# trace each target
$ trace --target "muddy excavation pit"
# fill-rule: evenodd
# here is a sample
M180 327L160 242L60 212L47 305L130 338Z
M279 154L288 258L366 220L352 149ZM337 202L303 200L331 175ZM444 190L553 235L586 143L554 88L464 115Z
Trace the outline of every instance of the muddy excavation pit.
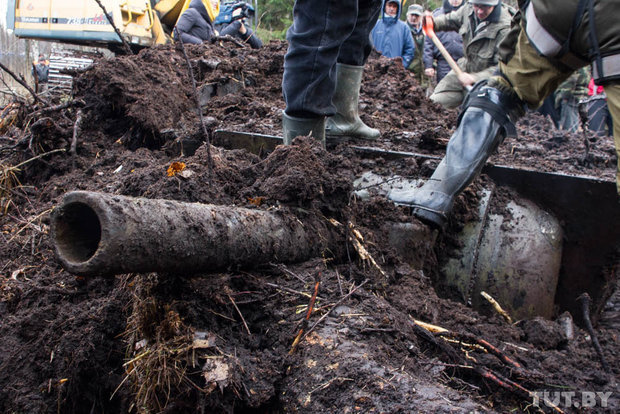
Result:
M311 138L298 139L293 146L265 146L259 136L279 134L282 102L280 84L286 43L271 42L259 51L224 44L187 47L204 113L205 136L198 116L184 55L173 47L146 48L137 55L102 59L75 78L73 93L52 110L23 104L12 124L2 123L0 147L2 162L2 267L0 295L0 412L74 413L303 412L617 412L620 406L618 379L620 300L617 287L619 212L615 184L616 159L612 138L558 132L540 115L529 114L518 124L519 138L506 140L475 182L458 197L446 231L438 234L386 199L386 191L393 186L414 184L429 176L443 154L458 114L431 103L411 75L394 62L372 55L366 67L360 101L362 119L383 132L378 142L345 142L322 149ZM590 313L607 371L585 327L577 297L585 292L592 298ZM249 132L254 136L235 143L222 141L220 130ZM484 291L498 301L512 319L508 321L480 295Z

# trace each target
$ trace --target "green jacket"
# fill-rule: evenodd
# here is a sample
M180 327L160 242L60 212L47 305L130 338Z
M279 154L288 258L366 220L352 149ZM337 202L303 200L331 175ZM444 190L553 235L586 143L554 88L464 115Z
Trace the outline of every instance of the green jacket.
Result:
M578 10L581 0L545 0L529 1L519 0L520 12L525 17L528 37L533 45L543 55L553 59L559 65L574 69L597 60L597 56L593 52L590 25L590 2L594 13L594 23L600 56L605 66L600 74L596 65L593 69L593 74L598 83L604 80L620 79L620 68L617 62L620 57L620 21L618 17L620 10L620 0L599 0L583 1L583 10ZM558 46L569 46L564 49L573 52L567 54L562 51L554 53ZM581 17L573 29L573 21L576 14ZM565 42L572 28L573 33L570 43ZM544 31L539 30L538 24L543 27ZM551 38L544 35L545 31Z
M418 34L413 30L411 26L407 23L410 29L412 37L414 42L415 48L414 57L407 69L411 71L415 74L416 79L422 84L426 77L424 74L424 69L423 56L424 52L425 36L423 31L421 29Z
M465 56L458 61L460 68L480 79L489 77L495 69L499 61L498 46L509 31L513 12L509 6L501 4L499 10L494 10L495 16L492 14L487 20L494 17L496 21L482 21L476 26L476 17L472 6L468 3L456 11L435 18L435 31L457 31L463 38Z

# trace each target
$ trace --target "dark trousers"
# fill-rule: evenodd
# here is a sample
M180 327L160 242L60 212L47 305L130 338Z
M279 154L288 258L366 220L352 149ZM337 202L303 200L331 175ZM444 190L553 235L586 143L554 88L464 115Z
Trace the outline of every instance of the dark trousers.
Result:
M588 119L588 129L600 136L612 136L613 128L613 122L605 99L592 99L587 103Z
M284 71L282 85L284 99L286 103L286 111L288 115L308 118L333 115L337 112L332 102L336 80L335 71L336 63L358 66L364 66L372 48L370 44L369 35L375 24L381 9L382 0L296 0L293 11L294 21L287 33L289 47L284 59Z

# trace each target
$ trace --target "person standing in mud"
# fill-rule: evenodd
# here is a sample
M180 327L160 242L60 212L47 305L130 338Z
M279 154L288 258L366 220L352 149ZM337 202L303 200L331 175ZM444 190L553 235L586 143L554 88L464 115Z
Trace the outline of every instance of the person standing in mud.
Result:
M461 105L466 94L466 89L478 81L489 78L495 70L499 61L498 46L510 29L510 23L513 11L509 6L503 4L501 0L469 0L467 4L455 11L437 17L434 21L435 31L456 31L463 36L464 50L464 57L457 62L463 71L461 75L451 71L439 82L429 99L447 108L455 108Z
M520 11L515 16L510 33L500 45L499 72L488 80L478 83L468 94L458 119L458 125L448 144L445 156L431 177L422 187L391 191L388 197L398 204L412 206L415 216L432 225L443 227L451 210L455 197L463 191L479 173L488 158L507 135L516 135L515 122L524 114L526 107L535 109L565 80L577 69L591 64L594 81L604 88L613 122L613 133L619 163L617 169L617 190L620 195L620 41L617 18L620 12L620 2L597 0L541 0L534 2L520 0Z
M183 43L200 44L211 39L215 34L213 22L219 11L219 0L207 0L204 4L202 0L191 0L189 7L180 17L176 24L175 29L178 33Z
M380 134L378 130L368 126L360 119L358 111L359 97L363 68L371 50L369 35L377 20L382 0L296 0L293 10L293 23L287 32L288 49L284 59L284 71L282 83L283 96L286 106L282 118L284 142L288 146L296 136L311 135L325 145L325 137L348 137L360 139L377 139Z

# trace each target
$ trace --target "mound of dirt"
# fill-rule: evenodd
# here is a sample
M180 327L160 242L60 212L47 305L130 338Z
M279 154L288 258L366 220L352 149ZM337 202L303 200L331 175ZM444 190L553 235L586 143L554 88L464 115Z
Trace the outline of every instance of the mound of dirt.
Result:
M454 247L455 233L476 216L480 190L490 179L484 175L458 199L448 231L440 236L373 191L368 197L356 197L352 181L366 171L409 178L428 175L437 161L362 156L347 143L325 150L308 137L261 157L242 149L228 150L206 144L217 129L269 134L280 131L282 66L286 43L271 42L258 51L227 44L186 46L203 112L203 125L196 108L192 83L183 53L173 46L142 50L138 55L99 60L75 80L72 101L55 109L26 108L25 115L2 136L2 227L0 305L0 411L49 413L160 412L521 412L552 411L552 402L542 400L543 391L553 401L558 390L572 392L581 405L583 392L597 393L595 412L616 412L620 406L618 381L620 349L614 324L600 325L596 331L611 372L603 370L588 333L564 320L510 324L492 310L478 312L459 302L437 295L433 287L443 250ZM72 189L264 210L307 225L329 227L339 241L338 248L301 263L287 264L276 257L251 268L197 269L194 274L138 273L106 278L71 275L55 260L50 232L50 213ZM366 67L360 102L363 121L383 131L376 148L441 156L456 123L457 112L444 110L430 101L411 75L392 61L372 55ZM532 114L519 123L519 139L507 140L491 161L497 164L591 176L612 182L615 178L615 155L612 139L586 137L591 147L586 157L584 137L552 130L545 119ZM420 236L402 249L394 248L392 229L413 226ZM433 333L413 320L437 325L447 331ZM563 399L554 403L566 413L577 409ZM611 265L606 277L615 281L615 268Z

